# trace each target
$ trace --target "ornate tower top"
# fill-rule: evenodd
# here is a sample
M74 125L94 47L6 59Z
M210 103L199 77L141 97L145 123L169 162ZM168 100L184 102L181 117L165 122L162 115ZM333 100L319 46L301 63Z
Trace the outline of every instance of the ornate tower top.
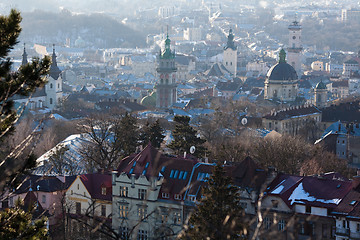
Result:
M302 28L298 21L297 22L297 18L295 15L295 18L293 22L289 25L288 29L291 30L301 30Z
M56 80L59 76L61 72L57 65L55 50L55 44L53 44L53 48L52 61L50 68L49 74L52 78Z
M233 49L234 50L238 49L237 48L235 45L234 40L234 36L231 28L230 28L227 42L226 47L225 45L224 50L228 49L229 48Z
M169 38L169 36L167 33L167 37L165 41L165 49L162 51L160 51L160 59L174 59L175 57L175 51L171 51L170 45L171 41Z
M284 49L281 49L279 53L279 63L286 63L286 53Z
M24 44L24 48L22 56L23 57L22 60L22 65L26 65L28 63L27 59L27 55L25 47L25 42Z

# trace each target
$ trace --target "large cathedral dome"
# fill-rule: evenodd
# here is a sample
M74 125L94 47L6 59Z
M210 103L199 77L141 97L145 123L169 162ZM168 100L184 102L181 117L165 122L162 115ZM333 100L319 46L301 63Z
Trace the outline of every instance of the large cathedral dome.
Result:
M290 64L286 63L285 58L285 51L283 50L281 50L280 55L280 59L278 63L269 69L268 73L267 74L267 78L270 80L297 80L298 78L297 74L295 70Z

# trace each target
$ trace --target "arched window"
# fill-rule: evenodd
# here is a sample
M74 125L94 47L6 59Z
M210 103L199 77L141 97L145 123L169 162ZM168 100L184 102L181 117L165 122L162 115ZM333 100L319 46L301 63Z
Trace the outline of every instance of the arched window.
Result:
M50 98L50 104L53 104L53 100L54 99Z
M51 82L50 84L50 88L53 88L53 84Z

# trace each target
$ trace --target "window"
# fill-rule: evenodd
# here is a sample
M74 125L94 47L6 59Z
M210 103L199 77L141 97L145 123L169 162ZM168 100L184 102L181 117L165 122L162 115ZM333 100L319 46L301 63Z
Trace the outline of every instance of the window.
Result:
M50 104L53 104L53 100L54 99L50 98Z
M126 227L120 227L119 231L120 235L120 239L126 240L130 239L129 236L129 229Z
M179 179L182 179L184 172L185 171L180 171L179 175Z
M122 218L127 218L128 214L128 205L126 204L121 204L119 207L119 217Z
M60 84L58 82L58 88L60 88Z
M137 239L140 240L148 240L148 234L146 230L138 230L138 235Z
M169 198L169 193L167 193L163 192L162 195L163 198Z
M311 213L311 206L305 206L305 212L307 213Z
M356 227L356 231L359 232L360 232L360 223L357 223Z
M189 196L188 199L193 202L197 201L196 200L196 196L192 195L193 196Z
M178 194L175 194L174 197L175 200L181 200L182 199L182 195Z
M120 186L120 197L128 197L128 187L122 186Z
M81 202L76 202L76 214L81 214Z
M173 223L176 225L180 225L181 223L181 213L177 211L175 211L173 217Z
M183 175L183 180L185 180L187 176L187 171L185 171Z
M138 216L140 220L142 220L146 217L147 213L147 208L145 207L139 207L138 210Z
M138 192L138 198L141 200L145 200L146 199L147 191L146 189L139 189Z
M272 218L267 217L266 216L264 220L265 228L266 229L270 229L270 228L272 224Z
M102 187L101 189L101 193L102 195L106 195L106 187Z
M170 177L171 178L173 178L174 174L174 170L171 170Z
M53 88L53 84L51 82L50 87L51 88Z
M77 184L77 188L79 191L79 184Z
M46 195L42 195L42 203L46 203Z
M278 229L279 231L283 231L284 230L286 225L286 221L283 219L281 219L278 223Z
M305 232L305 227L303 222L301 222L299 226L299 232L300 234L304 234Z
M174 174L174 178L177 178L179 171L177 169Z
M166 224L168 220L168 212L166 211L162 211L160 218L161 223Z
M106 205L101 205L101 216L104 216L105 218L106 214Z

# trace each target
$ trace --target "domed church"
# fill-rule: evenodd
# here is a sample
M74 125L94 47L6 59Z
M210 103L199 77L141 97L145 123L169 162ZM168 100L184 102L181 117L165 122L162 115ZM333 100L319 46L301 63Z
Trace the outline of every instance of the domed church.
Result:
M295 70L291 65L286 62L286 52L282 49L279 54L279 62L275 65L269 69L265 79L265 84L264 99L278 100L284 102L290 102L295 100L297 96L298 90L298 78L297 74Z

